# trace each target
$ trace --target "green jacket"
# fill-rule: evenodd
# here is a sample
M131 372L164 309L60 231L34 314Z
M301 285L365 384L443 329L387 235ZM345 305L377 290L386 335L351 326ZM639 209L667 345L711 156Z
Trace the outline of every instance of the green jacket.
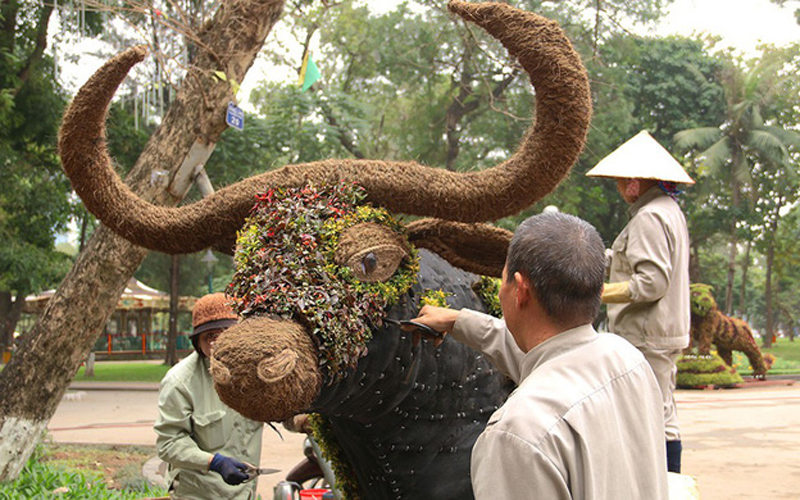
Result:
M235 499L240 500L256 498L256 480L236 486L226 484L218 473L208 470L209 460L217 453L259 466L263 424L247 419L222 403L214 389L209 370L209 361L194 352L171 369L162 380L159 396L159 415L154 428L157 435L157 455L169 465L167 483L173 487L173 498L200 499Z

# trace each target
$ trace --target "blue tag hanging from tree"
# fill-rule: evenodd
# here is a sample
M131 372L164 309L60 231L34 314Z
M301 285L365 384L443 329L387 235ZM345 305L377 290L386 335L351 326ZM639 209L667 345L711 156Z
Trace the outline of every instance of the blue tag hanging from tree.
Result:
M226 118L226 123L230 126L240 131L242 131L244 127L244 111L233 103L234 102L229 102L227 109Z

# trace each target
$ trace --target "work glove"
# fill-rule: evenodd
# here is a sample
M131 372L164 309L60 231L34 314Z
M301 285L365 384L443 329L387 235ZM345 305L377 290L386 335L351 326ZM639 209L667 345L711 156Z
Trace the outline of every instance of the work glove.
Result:
M632 301L632 299L629 287L629 282L625 282L605 283L602 293L601 299L603 303L627 303Z
M248 479L247 468L245 464L235 459L216 453L209 464L209 470L219 473L226 483L232 485L238 485Z

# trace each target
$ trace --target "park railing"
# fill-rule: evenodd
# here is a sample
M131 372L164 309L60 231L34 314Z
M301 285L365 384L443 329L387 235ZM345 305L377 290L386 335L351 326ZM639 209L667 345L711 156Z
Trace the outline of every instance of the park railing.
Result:
M138 335L102 334L97 340L92 351L96 353L103 353L110 356L119 355L123 354L128 355L138 353L145 355L153 353L162 353L166 351L167 341L167 333L155 332ZM176 339L176 348L179 350L191 349L191 344L187 333L180 333Z

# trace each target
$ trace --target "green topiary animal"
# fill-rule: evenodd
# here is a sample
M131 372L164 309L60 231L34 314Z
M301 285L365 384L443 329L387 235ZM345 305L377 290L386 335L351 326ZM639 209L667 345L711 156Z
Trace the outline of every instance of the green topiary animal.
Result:
M709 285L697 283L690 286L691 296L691 313L699 317L704 317L708 314L710 310L717 307L716 302L713 296L713 287Z
M729 366L716 354L703 355L687 354L677 360L677 367L676 386L682 388L701 388L707 386L713 386L717 388L731 387L742 382L742 378L734 369Z
M765 378L767 370L763 357L753 337L751 329L747 323L740 319L728 317L719 310L712 293L713 289L710 285L702 284L694 284L690 286L691 300L691 343L688 349L687 354L695 345L700 355L709 355L712 343L716 346L718 354L730 367L733 363L731 351L736 350L744 353L748 358L753 369L753 377L761 379Z

